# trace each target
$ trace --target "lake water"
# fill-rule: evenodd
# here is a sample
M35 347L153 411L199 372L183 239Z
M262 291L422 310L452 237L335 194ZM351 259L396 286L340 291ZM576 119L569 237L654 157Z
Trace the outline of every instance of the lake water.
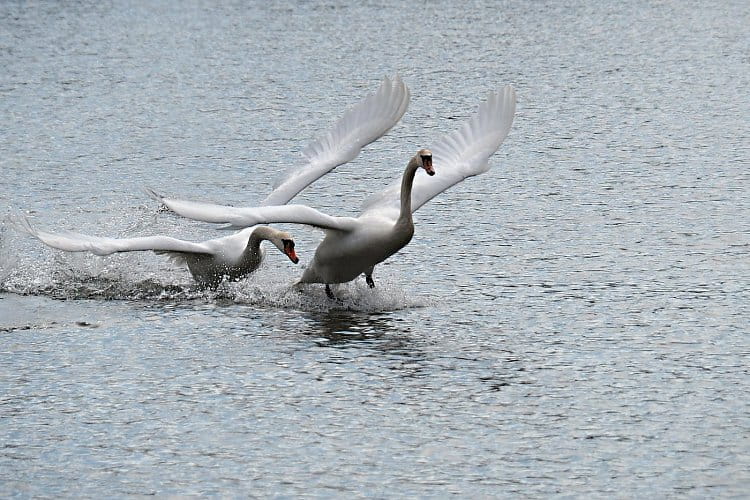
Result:
M164 214L141 190L144 185L181 197L250 205L265 197L279 173L299 162L303 146L387 75L400 74L413 91L411 105L400 124L355 160L312 186L296 199L333 215L355 215L366 196L399 176L409 156L469 116L489 91L511 82L519 94L515 125L486 173L444 193L417 212L415 240L376 270L374 291L360 279L342 288L340 302L329 301L319 286L299 295L288 288L302 270L274 251L258 274L210 293L194 289L187 272L150 253L100 257L56 252L3 224L0 232L0 497L245 496L272 497L653 497L738 498L750 495L750 202L750 36L750 6L746 1L624 2L604 8L590 2L524 2L512 1L359 2L0 2L0 215L27 213L37 226L115 236L165 233L197 241L222 234L216 227ZM310 260L321 233L291 225L303 265Z

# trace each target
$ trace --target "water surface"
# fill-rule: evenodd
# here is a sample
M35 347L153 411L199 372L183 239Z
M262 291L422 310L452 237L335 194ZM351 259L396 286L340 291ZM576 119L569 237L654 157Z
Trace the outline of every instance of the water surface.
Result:
M301 294L288 289L301 270L271 251L265 268L247 280L208 293L192 287L188 273L149 253L99 257L55 252L6 225L0 226L0 495L7 496L193 495L482 497L505 496L744 497L750 489L750 420L747 330L750 300L748 176L750 132L749 9L745 2L726 1L708 8L699 2L629 2L604 9L585 3L458 2L265 5L261 2L164 4L110 2L0 5L0 190L3 214L27 214L38 226L118 237L162 232L197 241L220 234L215 227L166 215L140 190L144 184L177 196L248 205L263 198L282 171L298 162L303 146L388 74L400 73L412 90L412 104L400 124L358 158L302 193L297 200L335 215L356 215L365 196L399 176L408 157L468 117L489 91L511 82L518 92L517 120L487 173L447 191L417 212L417 235L407 248L376 270L374 292L360 280L343 287L336 303L315 287ZM304 266L322 235L313 229L292 226Z

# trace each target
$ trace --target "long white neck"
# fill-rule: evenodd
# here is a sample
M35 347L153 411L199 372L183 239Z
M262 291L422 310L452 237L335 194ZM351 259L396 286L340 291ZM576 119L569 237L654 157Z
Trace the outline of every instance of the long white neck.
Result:
M411 196L413 183L417 170L421 167L417 157L413 157L407 165L402 177L401 192L401 204L400 213L398 221L401 222L412 223Z
M265 240L269 240L277 235L277 231L269 226L257 226L252 232L248 241L248 245L247 246L248 250L252 250L257 252L260 247L261 242Z
M259 250L261 242L266 239L263 234L265 228L261 226L254 229L249 238L247 246L246 251L252 251L256 252Z
M263 258L260 246L262 241L271 239L275 234L275 229L265 226L259 226L254 229L249 237L247 245L243 253L243 259L250 265L258 267Z

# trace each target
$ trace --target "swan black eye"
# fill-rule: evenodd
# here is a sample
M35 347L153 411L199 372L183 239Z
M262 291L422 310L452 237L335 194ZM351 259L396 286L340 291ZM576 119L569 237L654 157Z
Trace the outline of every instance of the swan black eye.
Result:
M294 241L290 239L282 239L282 243L285 248L291 248L293 249L295 245Z

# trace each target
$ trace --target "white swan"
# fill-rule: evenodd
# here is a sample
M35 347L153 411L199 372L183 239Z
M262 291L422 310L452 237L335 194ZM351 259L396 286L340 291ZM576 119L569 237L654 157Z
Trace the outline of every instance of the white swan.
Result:
M167 254L174 263L187 266L194 279L202 286L215 287L224 279L238 280L255 271L264 259L264 250L259 246L263 240L270 241L296 265L298 258L294 249L294 242L290 234L267 226L249 227L229 236L196 243L161 235L119 239L92 236L73 232L53 233L39 230L33 227L26 218L12 218L11 222L16 228L35 237L50 247L70 252L90 252L99 256L105 256L116 252L153 251L158 254Z
M414 231L412 213L436 195L468 177L486 172L489 168L488 159L499 147L509 132L515 112L515 91L510 85L497 92L492 93L475 114L455 131L443 137L429 150L420 150L409 162L400 180L368 200L359 218L330 216L304 205L266 206L247 208L240 208L168 198L151 191L152 196L178 214L192 219L215 223L226 223L240 227L261 223L295 223L309 225L325 230L326 236L317 249L313 260L298 283L324 283L330 296L330 284L350 281L364 273L369 286L374 286L372 275L374 267L405 246L410 241ZM432 176L434 162L439 174L433 178L415 176L418 169L423 168Z

